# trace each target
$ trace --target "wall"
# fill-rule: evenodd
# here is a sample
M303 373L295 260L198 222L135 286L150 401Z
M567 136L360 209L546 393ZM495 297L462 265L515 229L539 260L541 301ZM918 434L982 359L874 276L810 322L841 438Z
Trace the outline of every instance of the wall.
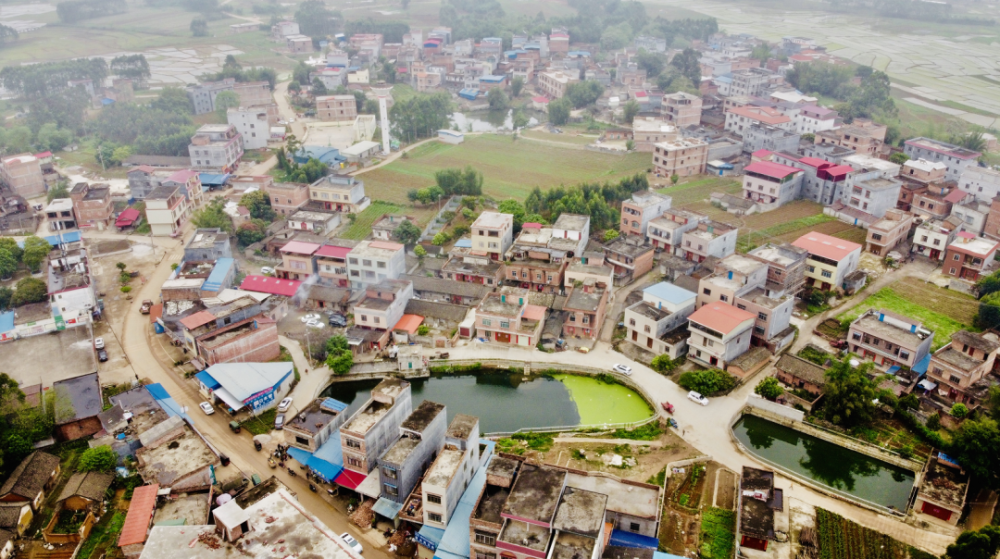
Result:
M277 358L280 353L276 323L261 323L257 329L231 340L217 347L211 348L200 347L200 352L210 365L233 362L266 362Z

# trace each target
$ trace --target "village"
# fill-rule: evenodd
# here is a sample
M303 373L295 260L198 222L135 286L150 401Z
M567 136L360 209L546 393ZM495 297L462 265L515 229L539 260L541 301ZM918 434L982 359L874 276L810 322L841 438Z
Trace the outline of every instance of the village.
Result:
M468 27L473 19L497 17L457 1L436 25L345 18L321 2L310 0L285 11L201 22L235 44L266 43L269 63L221 44L205 63L152 51L3 68L0 172L0 427L0 559L286 557L491 559L864 558L994 557L999 552L1000 428L1000 151L995 129L950 121L948 136L901 118L888 74L837 56L807 35L771 40L725 32L713 18L638 23L630 1L594 17L597 34L575 20L550 18L492 38ZM25 42L46 28L17 28ZM52 107L80 116L78 129Z

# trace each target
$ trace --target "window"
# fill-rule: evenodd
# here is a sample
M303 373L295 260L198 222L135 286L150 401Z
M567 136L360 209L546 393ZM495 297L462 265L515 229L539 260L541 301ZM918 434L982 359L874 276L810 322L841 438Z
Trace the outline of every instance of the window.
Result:
M510 326L508 321L501 321L500 323L500 327L503 328L509 328Z
M389 495L395 496L398 495L398 489L394 486L388 483L383 485L386 493Z
M711 290L706 288L703 289L703 294L707 295L711 295Z
M954 254L953 259L955 261L959 261L960 259L960 255L958 254Z
M955 383L959 383L961 382L961 378L957 376L953 375L951 375L949 379L951 383L952 382Z
M822 270L821 275L825 278L831 278L832 276L832 272L828 270Z
M767 314L763 312L759 312L758 314L758 318L761 320L765 321L769 319L768 318Z
M630 522L630 531L634 532L638 532L640 530L640 526L639 523L632 522L631 524Z
M720 295L720 301L724 302L728 302L728 296L724 295Z
M362 446L361 442L355 439L345 437L344 440L346 445L351 448L356 448L360 449Z
M349 274L353 277L360 277L360 272L356 270L352 270Z
M854 332L852 336L853 339L859 341L862 339L861 333L857 332Z
M380 318L378 317L374 317L374 319L373 319L375 324L379 324L380 322Z
M442 503L441 496L440 496L428 493L427 496L427 500L429 503L440 504Z
M388 478L393 479L397 479L397 474L398 476L396 469L388 467L383 467L383 474Z
M367 315L361 315L361 318L362 322L367 322L368 318Z
M496 545L495 544L496 538L494 534L493 534L477 530L475 532L475 539L476 543L492 546ZM486 555L494 555L492 554L483 554Z
M953 266L951 269L950 267L950 272L948 273L952 274L955 274L956 269Z
M371 267L372 265L372 261L366 259L362 261L362 265L366 267Z
M636 324L636 323L635 319L630 319L629 321L629 325L634 327Z
M381 262L377 262L377 268L381 269L385 269L386 268L386 264L387 263L379 261Z
M909 353L905 351L900 351L899 355L900 359L904 359L904 360L909 358Z
M491 326L491 321L490 319L486 319L484 318L482 322L483 326Z
M358 259L356 258L349 258L349 263L353 265L357 265L358 263Z
M362 460L352 457L348 456L347 459L347 464L354 467L358 467L358 468L362 467Z
M742 304L737 304L736 307L742 310L746 310L746 306Z
M428 513L428 518L430 521L439 523L442 522L442 517L440 514L434 513Z

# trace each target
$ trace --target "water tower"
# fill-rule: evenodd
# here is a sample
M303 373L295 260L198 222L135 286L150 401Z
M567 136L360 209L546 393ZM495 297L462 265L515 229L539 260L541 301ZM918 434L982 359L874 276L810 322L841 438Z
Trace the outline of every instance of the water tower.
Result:
M388 116L388 104L392 102L391 92L392 86L388 84L381 83L371 87L371 91L375 94L378 100L380 112L380 125L383 153L385 155L390 155L390 130Z

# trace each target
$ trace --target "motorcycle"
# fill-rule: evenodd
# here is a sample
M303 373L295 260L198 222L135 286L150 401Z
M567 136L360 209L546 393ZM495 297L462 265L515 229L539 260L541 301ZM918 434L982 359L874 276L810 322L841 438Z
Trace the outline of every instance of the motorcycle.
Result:
M291 468L287 468L288 474L293 477L297 477L297 473Z
M313 493L317 492L317 490L316 486L311 483L309 484L309 488Z

